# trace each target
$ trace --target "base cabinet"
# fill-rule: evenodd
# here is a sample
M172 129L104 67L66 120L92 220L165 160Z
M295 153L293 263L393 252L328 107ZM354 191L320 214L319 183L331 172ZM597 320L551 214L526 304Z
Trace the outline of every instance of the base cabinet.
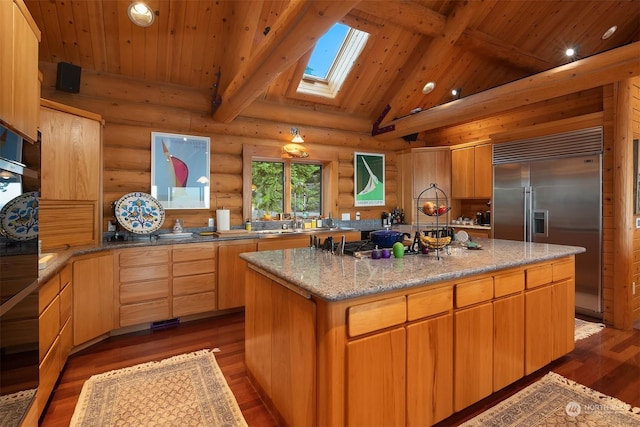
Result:
M42 412L52 392L60 372L64 366L72 347L72 297L73 293L72 276L72 265L68 265L41 285L38 292L40 313L39 320L39 343L40 363L39 368L40 382L37 393L36 404L38 417Z
M572 350L572 344L574 257L472 276L457 280L349 300L329 301L296 294L296 287L252 265L247 269L246 322L245 348L247 368L251 377L275 413L282 414L287 425L329 425L334 426L385 425L428 426L439 422L523 377L526 369L536 369ZM305 349L299 353L297 378L305 378L305 388L298 388L300 393L290 392L283 401L283 384L295 379L282 377L292 370L289 357L276 361L276 354L294 347ZM291 408L309 408L309 396L312 396L311 407L305 414L315 414L315 418L296 418L305 422L294 422ZM306 338L304 347L294 343L302 337ZM307 325L313 330L303 330L301 325Z
M111 253L104 253L97 255L89 255L81 257L73 262L73 281L74 285L73 294L73 345L77 346L109 332L114 328L113 304L114 298L113 281L113 257Z
M493 307L491 303L485 303L480 305L455 312L454 317L454 410L459 411L493 393Z
M240 258L239 254L245 252L256 252L256 240L248 241L244 240L221 242L218 248L218 295L217 304L219 310L241 307L245 306L245 286L244 277L242 273L246 268L246 261ZM275 241L280 239L271 239Z
M427 426L432 425L450 416L453 412L453 317L451 313L412 324L407 327L407 399L406 403L407 411L407 426Z
M347 356L346 373L348 380L347 385L346 424L350 426L400 426L405 425L405 386L407 373L405 369L406 347L406 331L402 327L388 331L352 341L347 344ZM370 369L375 366L375 370Z

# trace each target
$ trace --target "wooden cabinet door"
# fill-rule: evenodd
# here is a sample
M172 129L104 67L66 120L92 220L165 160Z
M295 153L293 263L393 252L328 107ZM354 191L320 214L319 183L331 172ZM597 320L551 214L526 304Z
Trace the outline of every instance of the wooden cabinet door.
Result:
M479 198L485 197L490 199L492 196L492 144L483 144L474 147L474 197Z
M523 377L524 373L524 296L522 293L493 301L494 314L493 371L493 392L497 391Z
M219 310L244 306L245 284L245 277L246 261L240 258L239 254L245 252L252 252L256 251L256 244L255 240L247 241L243 240L241 241L234 241L220 242L218 250L218 302L217 306Z
M114 295L113 258L111 253L81 258L73 262L73 325L74 347L108 332L114 328Z
M407 419L407 426L430 426L446 418L453 413L453 317L450 313L407 326Z
M13 123L13 102L14 104L13 85L13 59L12 55L14 35L13 34L13 15L15 7L11 1L0 1L0 57L4 65L0 69L0 92L3 96L0 96L0 119L7 123Z
M30 24L31 16L25 16L29 13L23 3L20 7L14 3L13 24L14 45L13 50L13 103L14 107L13 126L33 141L37 141L39 120L40 88L38 62L39 41L40 37L39 30L32 28Z
M101 169L101 125L99 121L48 108L41 108L41 123L42 143L41 150L42 198L53 200L71 200L94 201L99 200Z
M260 251L277 250L295 248L303 248L309 246L309 235L299 235L301 236L284 237L280 237L264 239L259 240L257 244L257 250Z
M451 193L453 198L469 198L474 197L474 184L475 160L474 147L466 147L468 148L463 148L452 150L451 155Z
M551 290L551 286L542 286L525 292L525 376L548 364L552 359L552 343L553 339L552 330L552 326Z
M575 346L575 339L574 335L575 323L575 281L573 278L555 283L551 287L552 314L553 336L553 342L551 358L554 360L572 351Z
M346 426L405 426L405 393L406 373L405 369L406 345L406 336L405 327L395 329L352 341L347 344L346 392L347 396L346 409Z
M454 312L454 410L459 411L491 394L493 390L493 307L491 302Z

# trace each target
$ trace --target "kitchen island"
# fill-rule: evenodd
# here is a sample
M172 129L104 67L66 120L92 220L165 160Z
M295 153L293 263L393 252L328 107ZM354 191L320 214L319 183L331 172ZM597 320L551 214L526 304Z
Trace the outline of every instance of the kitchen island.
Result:
M285 424L293 426L431 425L470 405L573 350L575 266L574 255L585 250L578 247L483 239L479 251L453 247L450 255L408 255L404 257L375 260L332 255L312 248L246 253L241 255L248 263L246 274L246 308L245 355L249 376L268 404Z

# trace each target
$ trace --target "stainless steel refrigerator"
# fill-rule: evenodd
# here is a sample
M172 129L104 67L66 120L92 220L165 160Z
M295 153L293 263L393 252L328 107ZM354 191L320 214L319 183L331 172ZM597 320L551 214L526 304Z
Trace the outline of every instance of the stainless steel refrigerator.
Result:
M494 151L494 180L492 206L493 238L581 246L587 251L576 256L576 312L600 318L602 314L602 180L601 154L578 156L512 163L496 164Z

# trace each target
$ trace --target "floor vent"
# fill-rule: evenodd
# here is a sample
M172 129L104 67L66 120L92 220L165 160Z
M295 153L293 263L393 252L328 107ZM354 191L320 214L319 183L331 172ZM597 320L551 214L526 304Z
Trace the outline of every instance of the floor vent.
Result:
M154 330L178 326L180 322L179 318L175 318L171 319L161 321L153 322L151 324L151 330Z

